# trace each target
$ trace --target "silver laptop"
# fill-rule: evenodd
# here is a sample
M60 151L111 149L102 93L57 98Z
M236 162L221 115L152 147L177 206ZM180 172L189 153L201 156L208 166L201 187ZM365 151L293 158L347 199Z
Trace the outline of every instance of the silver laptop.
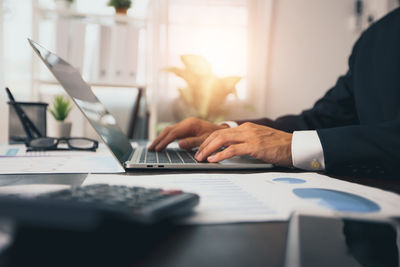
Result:
M262 169L274 167L273 165L248 157L237 157L218 163L210 163L198 162L194 157L195 152L183 150L178 148L174 149L169 148L161 152L148 151L145 145L140 145L136 143L131 144L118 126L114 117L108 112L104 106L95 95L88 84L84 81L78 70L73 67L67 62L38 44L28 39L32 47L75 103L102 139L113 155L124 168L125 170L134 169L162 168L167 169Z

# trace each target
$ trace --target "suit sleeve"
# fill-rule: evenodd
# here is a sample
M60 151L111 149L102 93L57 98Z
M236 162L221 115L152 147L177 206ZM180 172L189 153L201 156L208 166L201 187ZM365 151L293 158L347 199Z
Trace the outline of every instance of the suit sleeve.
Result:
M329 173L343 175L355 175L381 177L393 177L398 176L395 167L399 165L400 159L400 119L394 120L375 125L359 125L322 129L317 130L323 149L324 153L326 171Z
M354 59L357 55L357 47L364 41L362 36L354 48L349 61L349 72L343 77L339 78L337 85L326 94L325 97L318 101L312 109L302 113L300 121L304 121L307 126L314 127L317 131L323 149L325 164L325 171L330 174L358 176L363 177L397 177L397 172L395 168L400 161L400 108L397 115L388 120L383 120L372 124L360 123L356 109L353 86ZM366 56L365 50L362 56ZM284 116L282 120L288 120ZM361 67L358 63L357 67Z

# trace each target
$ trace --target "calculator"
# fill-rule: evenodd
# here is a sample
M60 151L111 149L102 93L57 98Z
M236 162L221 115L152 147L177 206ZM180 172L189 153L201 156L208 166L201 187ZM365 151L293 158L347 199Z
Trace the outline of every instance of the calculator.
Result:
M97 184L80 187L75 187L68 189L43 194L33 197L25 197L18 195L6 195L0 196L0 217L10 218L19 222L47 226L88 228L92 227L105 217L109 218L126 220L147 225L155 224L170 219L179 217L190 214L199 202L199 195L178 190L166 190L158 188L131 187L119 185Z

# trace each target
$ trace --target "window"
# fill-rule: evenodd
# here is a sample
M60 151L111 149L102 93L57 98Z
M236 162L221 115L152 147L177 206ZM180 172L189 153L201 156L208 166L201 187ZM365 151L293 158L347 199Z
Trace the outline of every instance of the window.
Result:
M175 66L180 64L179 59L182 54L197 54L206 58L212 66L214 73L220 77L234 75L245 77L247 70L247 29L248 15L246 1L206 1L171 1L169 8L168 35L168 64ZM240 99L246 99L245 80L239 85L238 94Z
M238 98L230 97L227 101L251 104L253 110L257 110L259 103L255 100L265 88L267 58L271 1L264 0L154 0L149 2L152 22L152 42L153 46L152 75L152 87L153 91L152 102L157 104L151 110L153 127L162 122L170 122L182 119L174 109L176 106L171 103L179 97L178 89L186 86L184 81L174 75L159 71L168 66L182 66L179 56L187 54L195 54L205 57L211 64L214 73L220 77L235 75L243 78L236 86Z

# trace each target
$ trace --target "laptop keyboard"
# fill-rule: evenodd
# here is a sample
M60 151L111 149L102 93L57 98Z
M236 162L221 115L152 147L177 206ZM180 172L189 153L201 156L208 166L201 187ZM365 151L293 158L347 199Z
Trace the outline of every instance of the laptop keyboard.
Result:
M141 155L139 163L174 163L178 164L187 163L198 163L198 162L194 157L194 156L196 152L194 151L189 151L177 149L166 149L166 150L159 152L144 150L143 151Z

